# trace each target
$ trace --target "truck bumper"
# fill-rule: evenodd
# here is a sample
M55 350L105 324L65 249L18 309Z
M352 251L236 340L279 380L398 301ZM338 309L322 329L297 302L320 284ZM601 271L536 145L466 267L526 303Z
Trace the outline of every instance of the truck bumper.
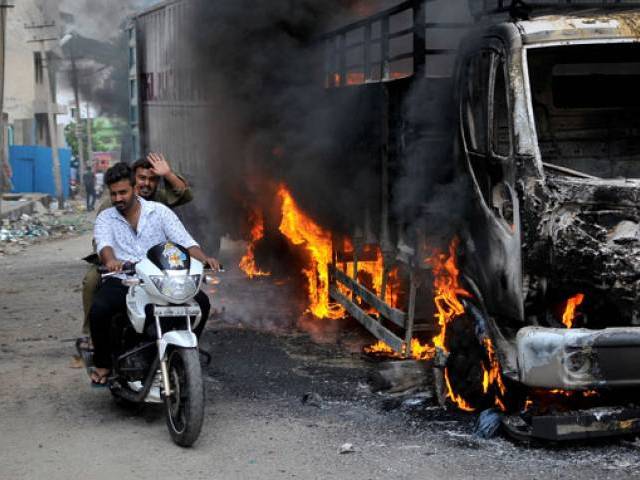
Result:
M550 389L583 390L605 387L610 388L640 386L640 327L609 328L600 330L547 328L539 327L524 327L518 333L516 339L518 366L518 374L520 382L530 387Z
M536 439L553 441L578 440L640 433L640 410L616 407L614 408L596 408L585 410L566 412L556 415L546 415L534 416L526 420L516 415L503 417L502 425L510 436L520 440Z

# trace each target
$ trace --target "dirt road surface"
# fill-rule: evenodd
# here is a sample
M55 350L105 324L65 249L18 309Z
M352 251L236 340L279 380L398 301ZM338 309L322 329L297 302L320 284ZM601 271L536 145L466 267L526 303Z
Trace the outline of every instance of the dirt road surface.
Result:
M280 293L285 286L251 283L230 268L213 297L214 308L221 312L202 337L205 348L213 353L213 362L204 370L207 392L206 418L202 436L192 449L182 449L171 443L161 410L149 406L139 411L124 410L114 405L108 391L91 389L84 371L71 368L74 338L78 335L81 317L79 284L86 267L78 260L87 250L90 239L86 236L34 245L20 253L0 259L0 479L263 479L514 479L595 479L640 477L640 450L635 443L620 440L587 445L535 447L517 444L503 438L482 441L471 436L473 417L444 412L433 405L401 406L368 390L365 377L373 365L363 360L339 331L326 343L317 343L312 336L293 328L296 312L287 313L287 301ZM354 453L338 454L341 444L353 443ZM310 392L314 401L303 404L302 397ZM234 252L227 252L226 264L231 266Z

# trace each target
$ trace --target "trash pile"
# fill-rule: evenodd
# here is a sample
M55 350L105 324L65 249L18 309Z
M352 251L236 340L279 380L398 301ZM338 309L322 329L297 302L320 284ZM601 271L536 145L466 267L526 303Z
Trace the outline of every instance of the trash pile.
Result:
M88 231L91 227L91 222L86 214L81 214L72 209L62 211L54 210L36 213L29 215L24 213L16 219L3 219L0 228L0 246L9 244L28 245L34 242L48 237L59 238L71 234L80 234Z

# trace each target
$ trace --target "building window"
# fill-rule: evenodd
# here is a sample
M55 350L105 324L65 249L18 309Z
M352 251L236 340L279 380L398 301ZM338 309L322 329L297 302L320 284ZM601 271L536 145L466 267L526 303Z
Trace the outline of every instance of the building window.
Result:
M136 51L134 47L130 47L129 50L129 68L133 68L136 64Z
M40 52L35 52L34 55L35 76L35 80L37 84L39 84L43 83L43 66L41 54Z

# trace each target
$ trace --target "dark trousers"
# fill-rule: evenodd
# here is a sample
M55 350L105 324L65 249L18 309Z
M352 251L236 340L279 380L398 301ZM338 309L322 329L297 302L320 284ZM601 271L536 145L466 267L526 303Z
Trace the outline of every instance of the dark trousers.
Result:
M104 281L95 295L89 314L92 341L94 346L94 365L99 368L111 368L111 355L112 345L117 344L118 339L111 337L112 330L111 326L115 316L120 313L126 314L126 295L129 288L122 285L119 279L110 278ZM206 294L199 290L194 298L199 305L202 313L201 323L194 328L194 332L198 338L201 336L210 312L210 303Z
M86 203L87 211L92 211L94 208L96 200L96 193L95 189L91 188L93 189L86 189Z

